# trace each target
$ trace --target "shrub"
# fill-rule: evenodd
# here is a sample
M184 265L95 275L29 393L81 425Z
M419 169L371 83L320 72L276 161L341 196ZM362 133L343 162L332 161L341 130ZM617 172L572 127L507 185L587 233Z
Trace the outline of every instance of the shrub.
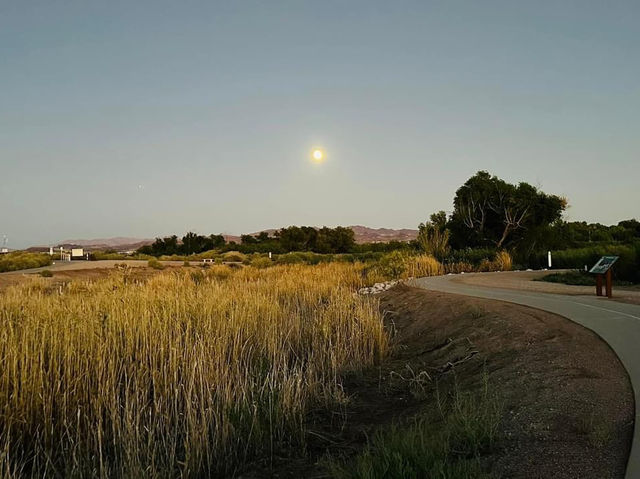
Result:
M44 270L40 272L40 276L43 277L48 278L53 277L53 275L52 271L48 270Z
M511 271L513 263L511 255L506 251L502 250L497 253L495 258L494 263L498 271Z
M577 270L563 273L554 273L546 275L541 278L537 278L536 281L540 281L573 285L594 286L596 282L595 276L583 271Z
M392 279L398 279L407 271L407 255L399 251L394 251L384 255L380 260L378 264L378 268L383 276Z
M474 268L473 264L466 262L454 262L450 263L445 263L444 268L444 272L447 274L454 274L467 273L474 272L475 268Z
M495 249L485 248L467 248L463 249L450 251L446 261L450 263L469 263L477 267L484 260L490 260L495 257L496 253Z
M189 267L190 266L190 262L186 260L183 262L183 266L185 267Z
M218 280L224 280L229 278L233 273L233 269L228 265L215 265L207 268L206 272L206 276L211 279Z
M476 266L471 268L469 271L465 270L464 272L473 272L471 271L484 272L507 271L512 270L512 259L510 254L504 250L496 253L492 259L488 258L483 258Z
M444 259L448 254L450 250L449 241L450 235L450 231L438 224L433 222L428 222L419 224L419 233L416 241L422 250L423 252L440 260Z
M305 264L307 259L304 253L298 252L292 252L294 253L289 253L281 255L278 255L276 260L278 264L288 265L295 264Z
M406 258L406 262L407 266L406 271L407 275L411 277L420 277L442 275L444 271L443 265L432 256L428 255L420 255L416 256L410 256Z
M258 257L252 259L250 265L252 266L260 269L269 267L273 265L274 264L272 260L267 257Z
M158 270L160 270L164 269L164 266L156 259L150 259L148 262L148 267Z
M480 263L476 268L476 271L481 272L487 272L494 271L494 266L493 262L487 259L483 259Z
M36 268L45 266L49 266L52 262L52 258L50 255L42 253L34 253L20 251L16 252L8 253L0 255L0 272L17 271L19 270Z
M619 260L613 265L613 275L617 279L634 282L640 282L640 243L636 243L631 245L600 245L584 248L580 248L552 251L552 266L556 269L583 269L585 265L590 269L603 255L612 255L619 256ZM547 252L542 252L531 258L531 267L547 267Z
M240 252L236 251L230 251L223 254L222 258L224 262L244 262L247 260L247 256L244 254Z

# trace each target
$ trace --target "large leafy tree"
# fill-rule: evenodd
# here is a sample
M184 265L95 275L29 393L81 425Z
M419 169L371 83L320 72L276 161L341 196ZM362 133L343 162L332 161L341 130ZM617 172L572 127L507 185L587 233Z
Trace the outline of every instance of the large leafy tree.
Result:
M530 184L523 182L513 185L485 171L480 171L465 182L457 191L454 200L454 211L451 216L450 227L452 234L452 242L456 247L477 246L486 246L498 248L510 248L532 239L541 230L560 219L567 205L566 199L555 195L546 194Z

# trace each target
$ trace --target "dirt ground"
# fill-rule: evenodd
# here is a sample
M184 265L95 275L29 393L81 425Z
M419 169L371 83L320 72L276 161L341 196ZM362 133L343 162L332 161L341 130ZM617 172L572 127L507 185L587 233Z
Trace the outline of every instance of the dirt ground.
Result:
M548 293L572 295L595 295L595 287L570 285L535 280L559 270L552 271L519 271L484 273L476 273L453 275L453 281L476 286ZM613 286L613 300L640 305L640 286ZM604 297L602 301L608 301Z
M434 408L436 387L441 395L455 383L461 391L480 391L483 374L488 372L490 388L503 406L497 448L482 459L487 469L500 478L623 478L633 433L634 407L633 393L626 371L608 345L592 332L560 316L518 305L427 291L401 285L381 294L380 301L387 327L393 332L392 354L380 367L361 376L345 379L344 390L351 399L343 412L309 415L308 458L281 457L272 468L259 468L241 477L329 477L321 463L326 454L349 456L359 451L376 429Z

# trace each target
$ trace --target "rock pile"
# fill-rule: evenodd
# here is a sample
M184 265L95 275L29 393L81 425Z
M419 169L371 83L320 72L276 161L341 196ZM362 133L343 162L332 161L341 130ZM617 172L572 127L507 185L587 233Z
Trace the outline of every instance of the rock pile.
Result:
M389 289L394 286L401 282L398 280L393 280L380 283L376 283L370 287L363 287L358 290L358 294L362 295L375 294L383 292Z

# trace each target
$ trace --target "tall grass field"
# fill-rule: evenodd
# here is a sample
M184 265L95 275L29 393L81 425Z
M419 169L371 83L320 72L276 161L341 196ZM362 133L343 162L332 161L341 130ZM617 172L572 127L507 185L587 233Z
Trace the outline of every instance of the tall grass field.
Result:
M312 408L332 408L344 401L340 375L374 365L386 355L387 340L376 301L353 294L363 283L363 268L356 264L331 263L314 266L295 265L233 270L226 266L215 266L205 271L191 269L164 271L143 282L133 280L126 271L92 283L76 281L60 286L41 278L0 292L0 478L37 477L215 477L240 473L244 465L257 458L270 458L280 450L299 451L305 447L304 415Z

